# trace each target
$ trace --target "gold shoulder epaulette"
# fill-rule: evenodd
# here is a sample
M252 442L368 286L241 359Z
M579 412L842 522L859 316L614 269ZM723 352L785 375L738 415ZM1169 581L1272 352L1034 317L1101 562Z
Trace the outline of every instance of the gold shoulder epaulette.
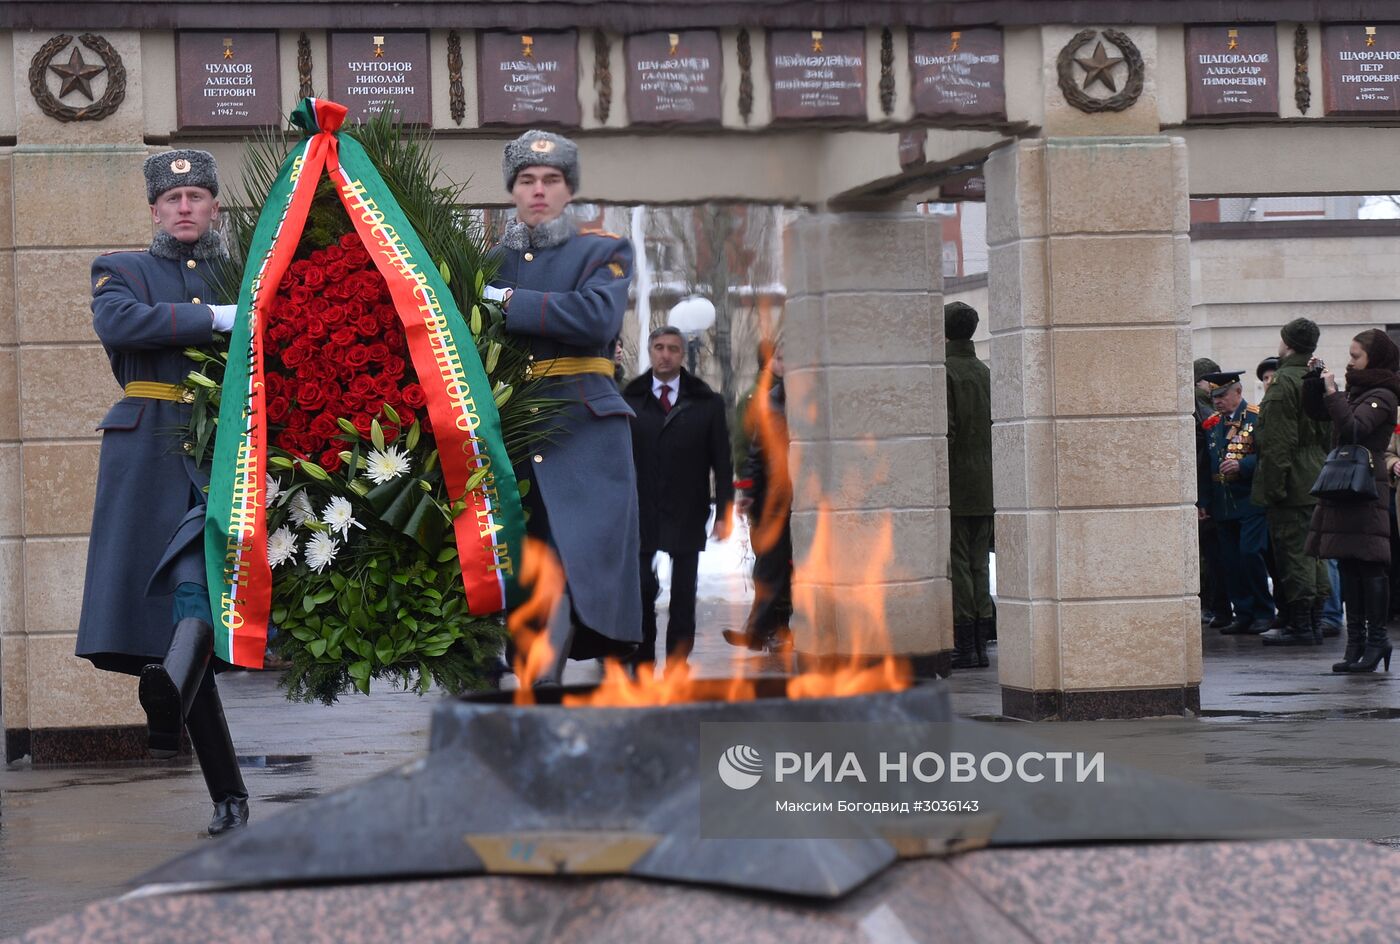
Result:
M1257 414L1260 412L1259 406L1256 404L1249 404L1246 408L1246 413Z
M608 231L598 230L587 230L582 233L589 235L595 235L612 239L620 240L624 238L622 235Z

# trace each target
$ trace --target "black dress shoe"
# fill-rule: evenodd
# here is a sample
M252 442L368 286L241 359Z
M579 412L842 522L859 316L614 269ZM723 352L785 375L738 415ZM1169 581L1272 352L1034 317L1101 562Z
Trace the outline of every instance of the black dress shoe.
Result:
M1253 630L1254 621L1245 615L1237 618L1228 625L1220 629L1220 635L1236 635L1251 634ZM1268 624L1265 624L1265 630Z
M208 827L208 833L212 836L217 836L232 830L246 826L249 815L247 797L231 797L214 803L214 814Z
M1209 622L1208 626L1213 629L1223 629L1232 624L1233 620L1229 614L1217 615Z
M742 631L727 629L722 632L723 639L731 645L740 648L744 648L754 651L762 651L764 647L764 640Z

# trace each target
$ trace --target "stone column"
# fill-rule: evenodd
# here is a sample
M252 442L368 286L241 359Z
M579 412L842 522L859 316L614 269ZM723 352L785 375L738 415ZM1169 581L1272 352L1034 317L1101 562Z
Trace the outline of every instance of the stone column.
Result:
M936 220L909 212L814 213L793 224L787 233L788 296L783 331L794 490L793 515L794 556L798 563L793 624L798 652L819 656L846 656L872 645L862 636L883 620L892 651L912 658L920 671L946 670L951 641L951 594L947 572L949 529L946 459L946 388L943 359L940 237Z
M28 728L25 674L26 657L24 644L22 487L20 433L21 410L18 395L18 352L15 322L15 297L12 206L13 197L11 157L8 152L0 154L0 237L0 716L6 728Z
M1180 139L1157 136L1082 137L1025 140L992 155L987 164L997 557L999 671L1005 715L1029 719L1076 719L1177 714L1200 707L1201 649L1196 600L1196 532L1190 361L1189 224L1185 145Z
M145 247L151 234L141 174L144 146L139 33L114 31L102 34L125 60L127 95L115 114L101 121L59 122L42 112L28 92L29 61L51 34L13 33L18 143L10 158L4 190L13 194L13 305L0 301L0 344L17 344L18 416L12 414L14 399L0 393L0 440L19 438L18 446L0 445L0 491L7 501L17 496L22 544L2 535L13 534L10 506L0 505L0 589L3 593L3 705L7 760L28 753L37 764L144 758L144 717L137 702L135 679L97 671L74 655L94 495L99 441L95 426L120 393L91 325L89 269L93 257L104 250ZM22 465L22 490L7 487L14 451ZM92 82L95 96L103 94L106 72ZM6 382L5 351L0 345L0 385ZM81 93L69 93L66 104L84 105ZM22 566L22 586L8 583ZM97 58L83 47L85 60Z

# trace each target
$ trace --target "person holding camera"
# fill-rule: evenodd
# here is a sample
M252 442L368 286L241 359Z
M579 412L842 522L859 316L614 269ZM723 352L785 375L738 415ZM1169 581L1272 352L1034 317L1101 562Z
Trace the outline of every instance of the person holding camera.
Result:
M1314 511L1305 544L1306 553L1313 557L1338 559L1346 614L1347 643L1343 660L1333 665L1333 672L1372 672L1382 660L1388 672L1391 653L1386 624L1389 613L1390 517L1388 474L1383 458L1396 424L1400 391L1400 350L1382 329L1370 329L1354 336L1350 348L1345 391L1339 390L1334 373L1314 357L1308 364L1312 370L1303 383L1303 407L1312 418L1331 422L1331 446L1356 445L1369 450L1369 462L1375 481L1375 497L1368 500L1321 497Z

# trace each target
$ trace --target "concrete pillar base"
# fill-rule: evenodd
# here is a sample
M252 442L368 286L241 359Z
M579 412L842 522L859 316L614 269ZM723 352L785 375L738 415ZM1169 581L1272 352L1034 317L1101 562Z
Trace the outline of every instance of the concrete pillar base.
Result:
M1002 686L1002 714L1010 718L1029 721L1076 721L1143 718L1162 716L1197 715L1200 710L1200 692L1198 684L1176 688L1134 689L1087 691L1027 690Z

